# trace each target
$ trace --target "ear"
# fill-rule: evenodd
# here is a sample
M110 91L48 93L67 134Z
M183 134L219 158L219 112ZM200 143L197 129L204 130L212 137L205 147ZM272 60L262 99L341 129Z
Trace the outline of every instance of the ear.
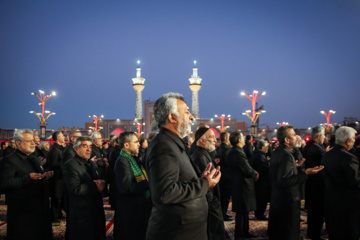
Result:
M124 144L124 148L126 148L126 149L130 147L130 143L129 142L125 142Z
M177 117L175 114L171 113L169 113L168 116L168 122L172 123L173 124L177 123L178 122Z

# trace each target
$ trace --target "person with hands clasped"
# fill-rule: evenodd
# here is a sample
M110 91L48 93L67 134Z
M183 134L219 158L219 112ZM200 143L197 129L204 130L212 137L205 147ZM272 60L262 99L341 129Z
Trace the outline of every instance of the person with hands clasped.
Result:
M100 178L97 167L94 162L90 160L92 149L91 151L92 140L88 137L78 137L75 141L73 147L76 153L75 157L67 161L62 168L64 181L67 191L69 199L69 225L68 233L69 240L77 239L98 240L105 240L105 217L102 198L101 194L104 190L105 186L105 181Z
M51 218L49 204L49 183L47 180L53 177L53 171L49 171L45 172L42 166L40 159L32 154L35 150L35 145L33 133L30 129L18 129L14 135L14 140L17 147L15 152L7 156L1 161L0 168L0 187L2 192L5 192L8 207L7 212L7 240L25 239L44 240L52 239ZM19 232L19 226L21 226L21 230Z

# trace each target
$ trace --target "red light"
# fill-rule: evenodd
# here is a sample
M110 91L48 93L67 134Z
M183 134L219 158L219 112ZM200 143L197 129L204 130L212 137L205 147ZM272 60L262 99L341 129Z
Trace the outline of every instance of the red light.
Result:
M304 138L306 139L304 139L307 144L308 140L309 142L311 138L308 136L306 137Z

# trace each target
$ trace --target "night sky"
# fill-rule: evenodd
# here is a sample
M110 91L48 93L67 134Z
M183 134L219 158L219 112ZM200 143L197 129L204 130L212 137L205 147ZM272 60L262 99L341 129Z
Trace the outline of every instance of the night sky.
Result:
M251 102L245 97L240 95L241 90L251 95L252 90L266 91L267 95L260 98L258 103L265 106L267 112L260 117L260 123L276 128L276 122L286 121L298 128L305 128L327 122L321 111L335 110L336 114L331 117L331 123L340 123L346 117L360 117L360 0L283 0L235 0L119 1L94 1L54 0L50 1L24 0L1 0L0 5L0 60L1 102L0 128L38 128L39 121L29 110L40 111L38 98L29 94L40 89L48 93L55 90L58 94L46 102L46 109L57 113L48 119L48 128L55 129L62 127L84 127L84 123L90 121L89 115L104 115L106 119L130 119L135 117L135 94L131 80L136 74L137 60L141 60L142 77L146 78L143 100L155 100L168 91L183 93L191 109L191 93L188 80L192 73L193 61L197 60L198 73L202 79L202 87L199 93L200 118L210 118L217 114L230 114L239 121L245 121L250 125L249 118L240 114L251 107Z

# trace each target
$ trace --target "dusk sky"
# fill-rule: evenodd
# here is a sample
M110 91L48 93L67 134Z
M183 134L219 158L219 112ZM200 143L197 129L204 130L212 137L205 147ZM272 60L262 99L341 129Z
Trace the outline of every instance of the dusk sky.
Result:
M106 119L130 119L135 117L135 94L131 80L136 74L137 60L141 60L142 76L146 79L145 88L142 94L143 100L154 100L169 91L183 93L191 110L191 93L188 80L192 75L193 61L197 60L198 73L202 79L202 87L199 93L200 118L210 118L217 114L231 114L232 118L250 123L249 118L240 114L251 107L251 102L245 97L240 95L241 90L251 95L253 90L266 91L266 95L261 97L257 103L265 106L266 113L260 116L260 123L275 128L277 122L288 122L296 128L305 128L327 122L321 111L335 110L336 114L331 117L331 123L341 123L345 117L360 117L360 0L354 0L209 0L145 1L95 0L78 1L70 0L32 1L2 0L0 4L0 72L2 108L0 118L0 128L38 128L39 120L29 110L40 112L39 99L29 94L40 89L48 93L55 90L58 94L46 102L46 109L57 114L48 119L46 128L57 129L62 126L84 128L90 114L104 115Z

